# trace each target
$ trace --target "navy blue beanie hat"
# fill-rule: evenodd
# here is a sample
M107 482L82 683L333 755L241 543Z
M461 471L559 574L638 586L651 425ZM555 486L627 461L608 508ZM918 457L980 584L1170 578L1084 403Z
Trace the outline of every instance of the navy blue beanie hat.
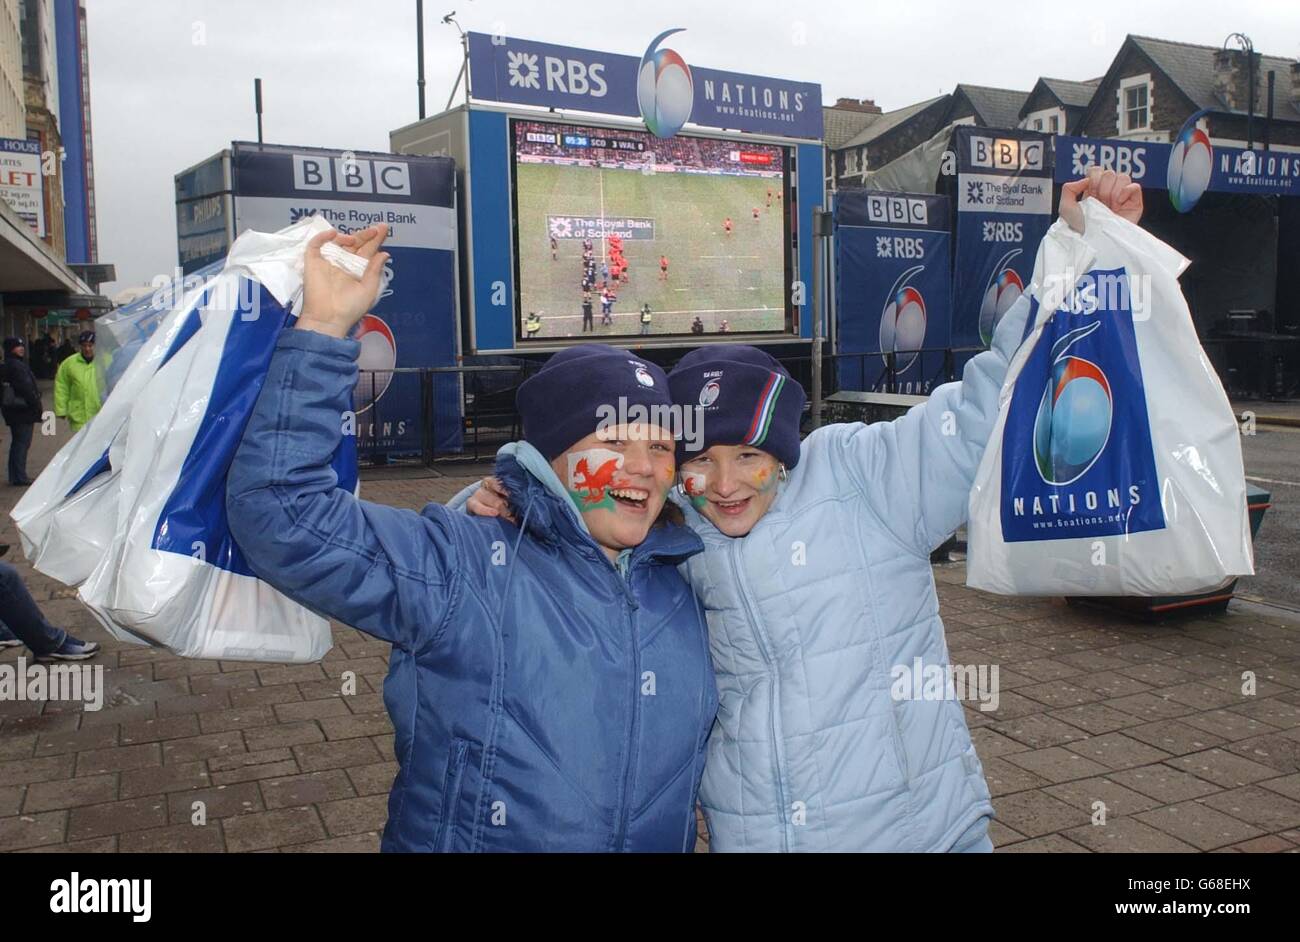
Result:
M668 376L673 401L684 408L699 407L702 442L692 451L685 439L679 440L677 447L678 464L683 463L713 445L750 445L772 455L788 468L796 467L800 456L799 426L806 397L803 389L776 359L756 347L744 345L702 346L683 357Z
M658 415L671 416L667 376L660 367L615 347L598 344L581 344L554 354L538 372L521 384L516 395L516 405L522 419L524 439L550 461L590 434L614 415L629 415L633 406L658 407ZM626 404L627 413L620 410L620 401Z

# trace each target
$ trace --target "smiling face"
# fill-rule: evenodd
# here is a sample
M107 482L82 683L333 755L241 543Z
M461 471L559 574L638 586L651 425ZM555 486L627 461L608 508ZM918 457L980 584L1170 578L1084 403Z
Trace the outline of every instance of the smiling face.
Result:
M780 463L772 455L750 446L715 445L682 464L681 473L683 488L695 508L724 534L734 537L745 536L770 508L776 497Z
M550 463L581 513L592 536L612 560L620 551L640 544L659 515L675 477L675 449L671 432L656 425L633 423L597 430L579 441Z

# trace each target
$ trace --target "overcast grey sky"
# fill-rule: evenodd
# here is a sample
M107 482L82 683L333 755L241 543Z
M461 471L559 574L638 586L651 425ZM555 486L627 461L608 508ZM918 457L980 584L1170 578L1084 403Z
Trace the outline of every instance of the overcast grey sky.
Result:
M170 271L177 261L172 176L238 140L256 139L252 80L261 76L264 88L264 137L267 142L386 151L389 131L417 119L415 1L403 0L87 0L88 34L100 261L116 263L119 281L104 288L108 293ZM786 3L778 0L662 0L644 5L592 0L426 0L426 89L429 114L442 110L461 62L457 33L439 19L454 9L463 28L638 56L657 33L672 26L687 28L672 44L693 65L821 83L827 104L840 96L872 98L887 111L949 90L958 82L1028 90L1039 76L1082 79L1103 75L1126 33L1216 45L1234 30L1247 33L1261 53L1300 57L1300 0L1097 0L1069 5L1041 0L887 0Z

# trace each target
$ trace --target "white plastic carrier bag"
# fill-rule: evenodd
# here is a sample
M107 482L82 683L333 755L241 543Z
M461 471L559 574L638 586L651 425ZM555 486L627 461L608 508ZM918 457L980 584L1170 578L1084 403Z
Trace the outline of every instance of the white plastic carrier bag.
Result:
M193 290L145 337L105 403L104 409L66 446L46 473L57 472L23 510L38 558L54 561L80 585L78 595L110 632L122 639L159 645L183 656L289 662L318 661L332 646L328 622L255 577L229 532L225 514L226 474L258 396L280 331L293 323L292 307L300 296L305 246L329 225L312 216L275 234L247 232L237 239L221 272ZM357 475L355 441L347 436L333 459L340 486L355 491ZM358 278L365 262L328 243L322 254Z
M1086 227L1082 236L1058 220L1040 243L1031 285L1027 336L1010 363L1000 400L1000 411L971 492L969 505L967 585L992 592L1019 595L1163 596L1212 590L1254 570L1239 429L1223 387L1201 348L1178 282L1189 261L1148 233L1089 198L1081 203Z

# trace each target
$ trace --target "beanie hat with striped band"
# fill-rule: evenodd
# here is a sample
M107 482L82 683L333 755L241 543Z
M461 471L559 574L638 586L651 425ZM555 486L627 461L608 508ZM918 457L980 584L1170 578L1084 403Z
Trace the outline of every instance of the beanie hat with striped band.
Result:
M744 345L698 347L683 357L669 375L669 387L675 406L696 409L701 436L685 436L677 442L678 464L688 461L713 445L749 445L768 453L789 468L797 466L800 453L799 427L806 399L804 390L775 358L755 347Z

